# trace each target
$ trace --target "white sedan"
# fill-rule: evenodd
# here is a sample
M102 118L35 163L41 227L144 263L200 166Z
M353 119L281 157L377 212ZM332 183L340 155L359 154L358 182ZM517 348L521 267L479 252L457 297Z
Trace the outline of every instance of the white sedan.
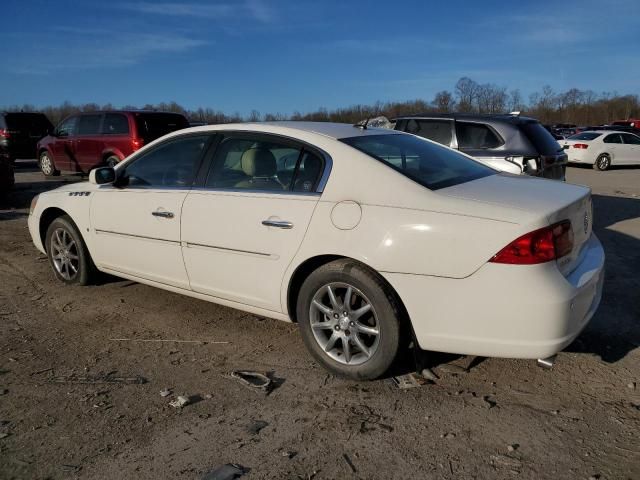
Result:
M573 163L584 163L593 165L593 168L602 171L606 170L613 165L635 165L640 164L640 137L634 134L622 131L599 130L595 131L586 131L572 136L561 142L568 155L568 162Z
M359 128L345 124L284 122L197 127L173 133L149 144L113 168L92 170L89 183L72 184L40 195L33 200L28 224L36 248L47 254L56 277L69 284L88 284L96 270L260 315L298 323L305 344L316 359L332 372L360 379L378 378L389 368L399 350L413 341L423 349L473 355L545 359L563 349L581 332L598 307L602 291L604 252L593 231L590 189L533 177L502 174L459 152L418 137L392 130Z

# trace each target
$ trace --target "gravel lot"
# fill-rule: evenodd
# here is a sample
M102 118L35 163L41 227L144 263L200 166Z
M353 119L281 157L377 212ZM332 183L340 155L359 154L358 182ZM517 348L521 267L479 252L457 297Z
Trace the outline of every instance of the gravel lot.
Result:
M389 379L366 384L334 378L309 359L295 325L266 319L116 278L105 278L100 286L69 288L56 281L45 258L32 246L26 226L29 202L33 194L79 178L70 176L46 182L31 162L20 162L17 168L17 189L0 203L0 478L39 479L200 479L216 466L234 462L249 470L242 479L431 478L640 479L640 169L618 169L600 173L587 168L569 168L568 180L593 187L596 231L607 251L607 278L602 306L587 329L559 358L553 371L540 369L531 361L430 355L440 379L433 384L407 390L397 389ZM272 373L275 387L268 395L245 387L227 374L238 368ZM194 396L194 402L179 410L168 405L178 395ZM410 361L398 364L396 373L408 372ZM118 383L96 383L109 373ZM125 383L141 375L147 383ZM159 393L167 387L172 393L164 398Z

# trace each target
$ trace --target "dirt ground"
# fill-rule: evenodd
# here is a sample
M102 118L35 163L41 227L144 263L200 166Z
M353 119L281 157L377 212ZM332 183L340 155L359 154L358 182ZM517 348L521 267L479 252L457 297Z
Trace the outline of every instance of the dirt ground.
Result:
M216 466L234 462L248 470L242 479L407 479L411 478L640 479L640 169L621 169L600 173L584 168L569 168L568 181L590 185L594 190L595 227L607 253L607 276L602 306L586 330L559 358L553 370L542 370L533 361L426 355L432 363L447 362L433 370L441 377L435 383L408 390L397 389L390 379L361 383L334 378L313 362L305 350L296 326L247 314L128 281L108 278L95 287L68 287L56 281L45 258L31 244L26 223L31 196L75 177L47 181L27 161L17 166L17 189L0 204L0 479L201 479ZM275 387L268 395L246 387L228 374L237 368L271 373ZM194 402L178 410L168 404L179 395L193 396ZM411 370L407 360L395 368L400 373ZM159 393L167 387L172 393L164 398ZM98 383L107 376L113 383Z

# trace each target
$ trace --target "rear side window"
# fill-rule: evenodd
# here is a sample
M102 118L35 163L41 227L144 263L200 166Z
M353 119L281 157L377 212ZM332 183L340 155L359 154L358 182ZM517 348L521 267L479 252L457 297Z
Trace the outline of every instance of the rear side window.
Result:
M561 148L555 138L537 121L531 121L520 124L520 127L526 136L538 152L543 155L556 155Z
M382 162L413 180L432 190L449 187L495 174L495 171L453 150L421 139L413 136L401 134L390 134L386 135L370 135L340 139L345 143Z
M451 121L431 120L425 120L411 119L406 122L406 125L404 131L420 136L447 146L451 145L452 133Z
M311 152L290 144L282 143L277 139L231 137L224 140L218 149L214 163L214 168L207 179L206 186L212 188L240 189L266 191L290 191L310 193L315 191L323 169L323 162L318 156Z
M456 122L456 134L459 149L489 149L496 148L503 144L501 140L487 125L475 123L460 122Z
M188 121L182 115L166 113L140 113L135 115L135 120L138 136L148 143L171 132L189 127Z
M124 135L129 133L129 124L127 116L122 114L105 114L102 129L102 134L115 135Z
M52 125L48 119L44 114L34 113L7 113L5 117L6 119L4 128L26 134L43 136L52 130Z
M620 134L611 134L606 136L603 140L604 143L612 143L621 144L622 142L622 138L621 140Z
M601 135L600 133L588 132L582 132L569 137L568 136L568 140L593 140Z
M101 113L96 115L81 115L78 120L77 135L95 135L99 134L100 130L100 126L102 118Z

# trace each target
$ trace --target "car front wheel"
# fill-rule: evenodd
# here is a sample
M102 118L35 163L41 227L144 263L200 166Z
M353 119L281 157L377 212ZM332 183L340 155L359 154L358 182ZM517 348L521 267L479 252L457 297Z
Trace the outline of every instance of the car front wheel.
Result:
M60 175L60 171L56 169L52 159L48 152L42 152L39 157L38 165L43 174L47 177L56 176Z
M67 284L74 284L85 285L89 284L95 270L94 266L86 246L77 228L68 216L62 216L55 219L47 229L46 238L46 248L49 261L57 278Z
M304 342L314 357L328 370L339 375L361 380L376 379L386 372L395 360L400 344L400 310L392 292L377 274L366 267L352 260L344 259L329 263L314 271L303 283L298 299L297 317Z

